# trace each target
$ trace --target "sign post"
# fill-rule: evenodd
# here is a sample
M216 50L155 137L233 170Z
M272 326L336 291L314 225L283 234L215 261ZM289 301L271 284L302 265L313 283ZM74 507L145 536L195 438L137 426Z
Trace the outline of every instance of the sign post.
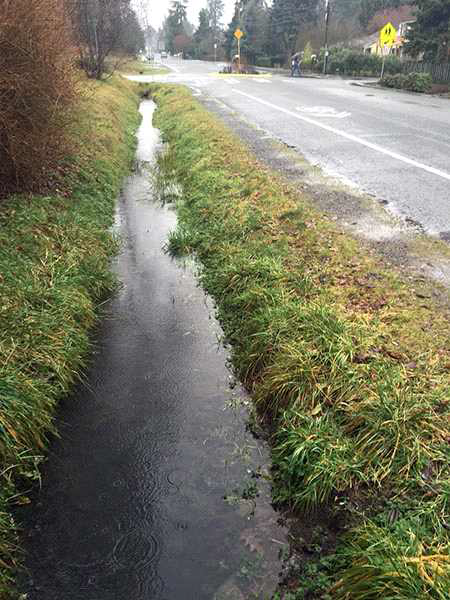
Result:
M389 52L389 48L393 48L392 47L397 37L397 31L394 27L390 21L380 30L379 36L380 44L382 51L383 60L382 61L381 75L380 78L382 79L384 74L385 62L385 57Z
M238 47L238 71L240 74L241 70L240 53L240 40L244 34L243 33L239 28L237 28L234 33L235 38L237 39Z

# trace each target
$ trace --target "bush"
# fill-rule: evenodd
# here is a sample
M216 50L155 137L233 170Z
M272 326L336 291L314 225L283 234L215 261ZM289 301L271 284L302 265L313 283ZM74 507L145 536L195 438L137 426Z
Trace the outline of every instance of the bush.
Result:
M382 63L382 57L374 54L368 54L348 49L331 48L327 66L327 72L333 74L373 76L378 76L381 71ZM393 74L401 71L401 63L398 58L391 56L386 58L385 65L385 73ZM321 71L323 68L324 54L324 49L321 49L318 66Z
M426 92L431 90L432 84L432 76L428 73L411 73L407 75L407 89L417 92Z
M58 161L67 150L67 138L66 133L69 114L76 92L74 63L70 32L60 0L1 0L0 25L0 197L14 190L20 191L37 189L49 180L49 174L57 168Z
M402 69L402 62L395 56L391 55L386 57L385 62L384 74L394 74L401 73Z
M402 74L397 74L393 75L385 74L381 80L381 84L386 87L401 89L405 89L406 75Z
M272 61L270 57L268 56L261 56L257 58L255 62L256 66L265 67L269 68L272 67Z
M271 65L269 66L276 68L282 67L286 62L286 56L284 55L272 55L271 58Z
M430 74L426 73L413 73L406 74L384 75L381 81L381 84L386 87L394 88L423 93L431 90L432 84L432 78Z

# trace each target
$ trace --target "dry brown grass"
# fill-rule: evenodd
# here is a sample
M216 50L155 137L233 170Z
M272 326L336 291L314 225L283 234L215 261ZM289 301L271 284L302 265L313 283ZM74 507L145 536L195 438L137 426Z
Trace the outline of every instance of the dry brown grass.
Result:
M67 127L71 119L70 110L75 100L77 76L70 28L61 0L0 0L0 197L14 191L37 190L48 183L68 148Z

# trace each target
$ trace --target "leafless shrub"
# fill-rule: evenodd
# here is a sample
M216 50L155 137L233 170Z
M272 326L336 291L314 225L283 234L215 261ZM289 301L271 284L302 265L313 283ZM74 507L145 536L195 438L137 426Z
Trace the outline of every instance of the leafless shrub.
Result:
M68 147L67 127L76 93L76 73L70 23L66 17L63 0L0 0L0 197L12 191L21 191L41 189L51 177Z

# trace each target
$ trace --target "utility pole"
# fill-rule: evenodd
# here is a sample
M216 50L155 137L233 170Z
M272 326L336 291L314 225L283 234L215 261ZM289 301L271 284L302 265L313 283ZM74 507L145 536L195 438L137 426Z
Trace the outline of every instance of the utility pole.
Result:
M240 46L240 37L238 37L238 72L240 75L241 71L241 65ZM238 26L240 30L241 28L241 1L239 0L238 5L238 9L239 13L238 14L239 22Z
M323 72L324 76L327 72L327 68L328 56L329 53L328 48L328 29L330 9L330 0L325 0L325 36L324 49L325 47L324 56Z

